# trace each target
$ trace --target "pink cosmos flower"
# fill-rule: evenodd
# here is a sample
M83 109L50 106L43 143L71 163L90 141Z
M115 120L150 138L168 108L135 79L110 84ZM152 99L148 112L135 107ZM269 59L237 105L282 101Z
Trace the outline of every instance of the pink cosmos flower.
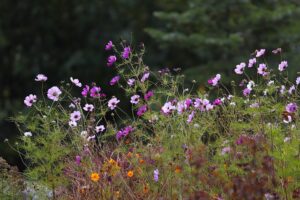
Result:
M114 77L113 77L110 82L111 87L112 86L116 84L117 84L120 79L120 76L118 75Z
M256 50L256 57L260 57L265 54L265 49L259 49L261 50Z
M87 97L87 96L89 92L90 88L87 84L83 89L81 93L83 95L81 96Z
M278 67L279 71L284 71L288 66L288 62L286 61L282 61L279 65Z
M249 59L248 68L252 68L256 62L256 58L251 58L253 59Z
M214 100L213 105L221 105L222 104L222 100L218 98Z
M243 91L243 95L245 96L249 96L251 92L251 89L247 88L246 87Z
M159 178L159 170L157 169L155 169L153 173L154 177L154 181L157 182L158 182Z
M44 82L47 81L48 78L43 74L38 74L35 79L35 81L39 81L40 83L40 81Z
M230 147L224 147L221 152L221 155L224 155L230 153L231 149Z
M169 114L174 110L176 109L176 106L173 105L172 102L166 102L162 108L161 109L164 114Z
M138 116L140 117L141 116L146 112L147 112L148 107L146 106L148 105L144 105L140 107L139 106L137 113Z
M130 134L130 133L134 131L134 128L132 126L128 126L120 130L116 133L116 139L119 140L123 137L125 137Z
M140 96L138 95L133 95L131 98L130 102L133 104L138 104Z
M25 97L24 102L24 103L27 107L31 107L33 104L34 103L37 101L37 96L32 94L30 94L30 95Z
M286 111L289 113L293 113L297 111L298 107L296 103L290 103L286 105Z
M145 82L149 77L150 73L149 72L145 72L147 73L144 73L141 79L141 82Z
M76 122L80 120L81 119L81 115L80 111L75 111L71 113L70 118L71 121Z
M101 88L96 86L93 86L90 91L90 95L93 99L94 98L100 97L100 94Z
M144 99L145 101L149 101L152 96L154 95L153 91L149 90L151 91L149 91L144 95Z
M260 64L259 65L259 66L257 70L257 73L263 76L266 76L270 73L267 72L267 68L266 64L262 64L264 63Z
M122 57L125 59L128 59L131 52L131 48L129 47L125 47L122 53Z
M82 87L82 83L80 83L79 79L73 79L73 77L70 77L71 82L76 86L78 87Z
M99 125L101 126L97 126L96 125L95 130L97 133L102 132L105 130L105 126L103 125Z
M177 110L178 114L182 114L187 108L187 106L185 102L186 101L179 101L177 104Z
M119 100L115 97L111 98L108 102L108 107L112 110L114 110L117 106L117 104L121 101Z
M216 76L208 80L208 84L213 85L211 86L216 86L219 82L221 78L221 76L222 75L218 74Z
M281 53L282 49L280 48L276 48L278 49L272 50L272 53L275 54Z
M111 67L117 60L116 56L112 55L108 57L108 59L107 66Z
M189 115L187 121L187 123L191 123L195 115L195 113L193 110L190 115L189 113Z
M135 79L131 78L132 79L128 79L127 83L129 86L133 86L135 82Z
M237 65L236 66L235 70L234 70L236 74L240 74L239 75L243 74L244 70L244 69L246 66L247 65L243 62Z
M300 77L297 77L296 82L297 86L298 85L300 84Z
M58 101L59 99L59 97L62 93L60 89L56 86L54 86L50 88L47 93L47 97L52 100L54 101Z
M293 85L289 88L289 92L288 90L289 94L293 94L294 93L296 89L294 85Z
M88 112L92 112L94 110L94 106L91 104L85 104L84 108L82 109Z
M195 98L194 107L196 108L203 112L206 111L212 110L213 109L213 105L208 101L210 100L205 99L201 99L197 98L196 100Z
M112 41L110 41L106 44L105 49L106 50L111 50L113 46L113 45Z
M77 126L77 122L75 121L71 121L73 120L69 121L69 126L72 128Z

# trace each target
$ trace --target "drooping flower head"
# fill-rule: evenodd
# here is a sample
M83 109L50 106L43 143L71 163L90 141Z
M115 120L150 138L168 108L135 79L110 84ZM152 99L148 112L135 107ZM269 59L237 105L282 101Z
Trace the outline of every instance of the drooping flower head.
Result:
M90 88L87 84L83 89L81 93L83 95L81 96L87 97L87 96L89 92Z
M216 86L219 82L221 78L221 76L222 75L218 74L216 76L208 80L208 84L213 85L211 86Z
M154 94L152 90L148 91L144 96L144 100L146 101L149 101L150 99Z
M243 74L244 70L244 69L246 66L247 65L243 62L237 65L236 66L235 70L234 70L236 74L240 74L239 75Z
M71 113L70 118L71 121L76 122L80 120L81 119L81 115L80 111L75 111Z
M296 103L290 103L286 105L286 111L289 113L293 113L297 111L298 107Z
M191 123L194 118L195 114L195 111L192 111L191 114L189 114L187 121L187 123Z
M278 67L279 71L284 71L288 66L288 62L286 61L282 61L279 65Z
M133 95L131 98L130 102L133 104L138 104L140 97L139 95Z
M118 75L114 77L113 77L110 82L111 87L112 86L116 84L117 84L120 79L120 76Z
M110 57L109 55L107 62L107 66L111 67L117 60L117 57L113 55L111 55Z
M60 89L56 86L54 86L50 88L47 93L47 97L52 100L54 101L58 101L59 99L59 97L62 93Z
M113 45L112 41L110 41L106 44L105 49L106 50L111 50L113 46Z
M35 79L35 81L42 82L48 81L47 80L48 78L43 74L38 74Z
M122 58L127 59L128 59L131 52L131 48L129 47L125 47L122 53Z
M150 73L149 72L145 72L142 77L141 80L141 82L145 82L149 77Z
M117 104L121 101L119 100L115 97L111 98L108 102L108 107L112 110L114 110L117 106Z
M148 107L146 106L148 105L142 105L142 106L138 108L137 115L140 117L141 116L146 112L147 112Z
M70 77L71 82L76 86L78 87L82 87L82 83L80 83L79 79L73 79L73 77Z
M129 86L133 86L135 82L135 79L131 78L132 79L128 79L127 83Z
M33 104L34 103L37 101L37 96L32 94L30 94L30 95L25 97L24 102L24 103L27 107L31 107Z
M265 54L265 49L259 49L261 50L256 50L256 57L260 57Z

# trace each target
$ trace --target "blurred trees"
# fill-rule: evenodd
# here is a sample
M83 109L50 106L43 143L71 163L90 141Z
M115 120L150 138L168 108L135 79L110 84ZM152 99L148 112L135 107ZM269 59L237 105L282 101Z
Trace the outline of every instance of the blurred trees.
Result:
M204 81L214 73L221 72L229 78L232 73L234 66L247 58L251 53L260 48L266 48L270 50L280 47L287 53L283 55L288 58L291 65L294 64L294 73L300 60L298 55L300 50L300 5L299 1L283 0L228 0L224 1L214 0L185 0L187 1L176 0L175 4L173 0L162 0L160 3L160 11L155 12L154 15L160 23L160 26L152 27L146 30L160 45L172 60L168 59L172 63L189 68L186 72L189 78Z

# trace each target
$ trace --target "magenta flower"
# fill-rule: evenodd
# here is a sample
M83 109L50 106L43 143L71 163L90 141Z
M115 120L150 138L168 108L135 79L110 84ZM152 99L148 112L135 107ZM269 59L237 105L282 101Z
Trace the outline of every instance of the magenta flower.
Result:
M248 68L252 68L256 62L256 58L251 58L253 59L249 59Z
M116 84L117 84L120 79L120 76L118 75L114 77L113 77L110 82L111 87L112 86Z
M119 140L123 137L126 137L127 136L134 131L134 128L132 126L128 126L120 130L116 133L116 139Z
M131 52L131 48L129 47L125 47L122 53L122 57L125 59L128 59Z
M221 105L222 104L222 100L218 98L214 100L213 105Z
M249 96L251 92L251 89L247 88L246 87L243 91L243 95L245 96Z
M235 70L234 70L236 74L240 74L239 75L243 74L244 70L244 69L246 66L247 65L243 62L237 65L236 66Z
M75 157L75 161L77 165L80 165L81 161L81 157L78 155Z
M90 88L87 84L83 89L81 93L83 95L81 96L87 97L87 96L89 92Z
M106 44L105 49L106 50L111 50L113 46L113 45L112 41L110 41Z
M141 82L145 82L149 77L150 73L149 72L145 72L147 73L144 73L141 79Z
M286 111L289 113L293 113L297 111L298 107L296 103L288 103L290 104L286 105Z
M267 68L266 64L262 64L264 63L260 64L259 65L259 66L257 70L257 73L263 76L267 76L268 75Z
M133 86L135 82L135 79L131 78L132 79L128 79L127 83L129 86Z
M213 105L208 101L210 100L204 99L203 100L201 99L197 98L194 103L194 107L198 109L203 112L206 111L208 111L213 109Z
M84 108L82 109L88 112L92 112L94 110L94 106L91 104L85 104Z
M282 61L279 65L278 67L279 71L284 71L288 66L288 62L286 61Z
M80 83L79 79L73 79L73 77L70 77L71 82L76 86L78 87L82 87L82 83Z
M47 80L48 78L43 74L38 74L35 79L35 81L42 82L48 81Z
M265 54L265 49L259 49L261 50L256 50L256 57L260 57Z
M130 102L133 104L138 104L140 96L138 95L133 95L131 98Z
M159 170L157 169L155 169L153 173L154 175L154 181L157 182L158 182L159 178Z
M101 88L96 86L93 86L90 91L90 95L93 99L94 98L100 97L100 94Z
M186 98L185 103L188 109L192 104L194 102L190 99L187 99Z
M193 110L189 116L188 115L187 123L191 123L195 115L195 113Z
M37 101L37 96L32 94L30 94L30 95L25 97L24 102L24 103L27 107L31 107L33 104L34 103Z
M208 84L214 86L216 86L219 82L221 78L221 76L222 75L218 74L216 76L208 80Z
M70 118L71 121L76 122L80 120L81 119L81 115L80 111L75 111L71 113Z
M151 91L149 91L144 95L144 99L145 101L149 101L152 96L154 95L153 91L149 90Z
M109 67L113 65L117 60L116 56L112 55L108 57L107 67L108 65Z
M111 98L108 102L108 107L112 110L114 110L117 106L117 104L121 101L119 100L115 97Z
M58 101L59 99L59 97L62 93L60 89L56 86L54 86L50 88L47 93L47 97L52 100L54 101Z
M146 112L148 108L147 109L147 105L142 105L144 106L139 107L137 113L138 116L140 117Z

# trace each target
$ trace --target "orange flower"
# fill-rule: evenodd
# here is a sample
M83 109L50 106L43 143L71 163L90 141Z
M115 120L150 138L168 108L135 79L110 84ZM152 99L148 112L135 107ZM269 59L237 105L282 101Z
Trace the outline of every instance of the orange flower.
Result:
M99 181L100 177L100 175L98 173L94 172L90 175L91 180L95 182Z
M146 194L149 192L149 188L148 184L146 185L144 185L143 189L143 193Z
M180 166L176 166L175 171L175 173L178 173L176 174L181 173L182 170Z
M142 160L141 158L139 161L140 164L143 164L144 162L143 158Z
M131 170L127 172L127 176L131 178L131 176L132 178L134 174L132 170Z
M109 161L110 164L112 165L116 165L118 163L113 159L111 158Z

